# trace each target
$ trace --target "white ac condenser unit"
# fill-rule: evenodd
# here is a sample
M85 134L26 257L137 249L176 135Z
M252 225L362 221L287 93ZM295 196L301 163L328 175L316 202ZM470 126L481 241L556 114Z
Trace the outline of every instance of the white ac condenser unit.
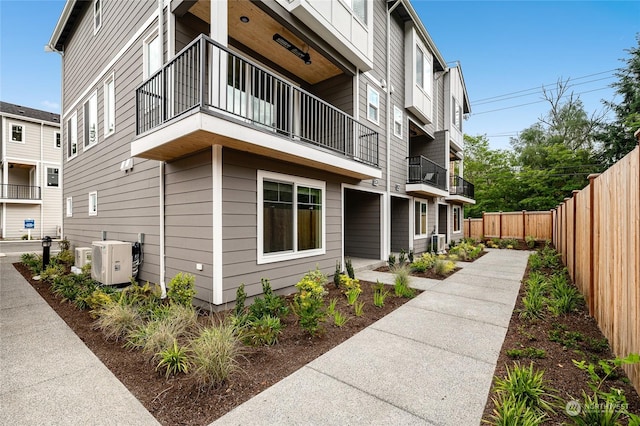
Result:
M94 241L92 244L92 261L91 274L93 279L105 285L111 285L125 283L129 282L132 276L132 243L119 241Z
M444 253L446 246L446 235L440 234L438 234L437 239L437 252L440 253Z
M81 268L87 264L91 263L92 251L92 247L79 247L75 249L75 260L74 265L79 268Z

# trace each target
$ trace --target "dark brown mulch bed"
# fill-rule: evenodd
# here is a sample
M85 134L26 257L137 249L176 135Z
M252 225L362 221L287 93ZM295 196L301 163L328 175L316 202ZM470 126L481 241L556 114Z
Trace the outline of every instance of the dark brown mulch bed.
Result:
M411 271L410 275L416 277L423 278L427 278L439 280L443 280L449 277L462 268L456 267L453 271L449 273L444 275L437 275L433 269L429 269L424 272L419 272ZM380 272L387 272L391 273L391 269L387 266L378 267L375 271Z
M81 339L140 401L159 422L165 425L207 425L224 414L295 371L410 300L393 296L393 288L389 287L390 293L381 309L373 306L373 283L361 281L362 293L359 300L366 303L363 317L355 317L345 298L330 282L327 286L327 300L338 298L337 309L351 318L343 327L337 328L330 319L326 324L326 333L312 339L296 324L294 316L290 315L283 320L285 327L279 338L279 343L271 347L247 347L244 356L240 361L242 371L232 376L221 388L214 391L202 391L189 376L180 376L166 380L147 356L140 352L124 349L120 343L105 340L100 332L93 329L93 320L87 311L80 311L70 303L62 303L50 292L47 284L40 281L32 281L30 272L20 263L15 263L16 268Z
M495 370L495 376L502 377L506 376L506 366L512 367L515 361L506 354L507 350L532 347L545 350L547 356L542 359L519 359L519 364L528 366L533 361L535 369L544 370L544 378L550 387L557 391L557 395L565 401L573 400L582 401L582 390L591 395L587 374L576 367L571 360L592 362L597 364L598 359L612 359L616 357L607 346L601 344L606 341L595 320L588 314L588 310L584 306L576 312L556 317L548 312L543 319L531 321L520 318L519 313L524 306L522 300L525 293L525 286L521 285L520 291ZM605 382L606 389L613 387L622 389L626 396L631 414L640 413L640 398L623 371L618 369L619 377ZM579 332L583 338L573 343L567 338L568 346L549 340L549 333L554 330L562 330L568 332ZM551 414L548 420L543 424L554 425L572 421L563 409L557 409L555 415ZM483 418L488 420L495 406L491 398L496 395L491 392L486 405ZM529 274L528 267L522 282L527 280Z

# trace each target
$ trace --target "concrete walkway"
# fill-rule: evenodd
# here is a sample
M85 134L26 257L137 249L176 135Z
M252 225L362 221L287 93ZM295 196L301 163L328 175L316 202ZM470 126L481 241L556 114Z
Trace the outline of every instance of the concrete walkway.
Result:
M496 362L509 322L529 253L520 251L491 251L472 264L459 263L464 268L445 280L413 279L412 286L426 291L392 313L222 417L213 425L354 424L404 424L478 425L483 412ZM18 257L8 256L0 259L0 425L54 424L59 425L155 425L159 424L135 398L82 342L11 265ZM357 274L360 279L392 283L391 274L362 271Z
M473 263L458 263L464 268L444 281L413 278L412 286L425 290L422 294L335 348L217 420L213 425L294 425L311 424L334 425L358 424L395 425L429 424L440 425L479 425L484 409L498 356L505 336L527 261L529 252L504 250L489 250L488 254ZM392 274L363 271L356 276L363 280L392 283Z
M14 268L11 263L20 260L15 256L0 257L0 425L159 425L157 421L127 389L101 362Z

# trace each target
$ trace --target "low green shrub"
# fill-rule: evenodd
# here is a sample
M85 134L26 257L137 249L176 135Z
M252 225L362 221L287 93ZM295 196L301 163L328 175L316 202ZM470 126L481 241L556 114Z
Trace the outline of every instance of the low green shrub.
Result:
M327 293L323 285L327 280L323 281L317 278L316 274L308 273L295 285L299 290L294 297L292 305L294 313L298 316L300 326L312 336L314 336L322 330L321 323L326 318L326 311L324 305L324 297Z
M356 317L361 317L364 313L364 307L365 303L363 302L355 302L353 306L354 306L354 313Z
M429 269L433 268L437 259L436 255L431 253L425 252L419 257L411 263L411 270L415 272L422 273Z
M378 281L374 288L373 302L375 307L382 307L384 306L384 302L387 296L389 295L389 291L386 291L385 288L384 284L383 284Z
M191 274L179 272L175 277L171 279L168 286L167 296L171 304L177 304L185 306L192 306L193 300L196 293L195 286L195 276Z
M434 266L434 270L437 275L441 276L445 276L449 274L454 271L456 266L454 262L450 260L437 259Z
M537 426L543 424L547 417L546 414L531 408L523 401L517 399L511 395L500 393L497 398L492 399L495 407L489 421L483 422L496 426Z
M172 375L176 375L180 373L188 373L190 364L188 354L186 348L180 347L175 339L174 340L172 346L158 353L156 356L160 360L156 367L156 370L161 369L165 369L165 375L167 379Z
M410 288L410 268L406 265L395 267L394 272L394 292L397 297L411 298L415 296L415 291Z
M336 266L335 271L333 277L333 281L336 288L339 288L340 286L340 275L342 274L341 265L340 261L336 261Z
M249 318L252 319L261 318L268 315L273 317L277 317L281 318L287 315L289 311L284 298L275 294L272 289L268 279L261 279L263 293L263 297L255 297L253 303L249 308ZM326 282L326 276L323 277L324 281Z
M390 253L388 257L388 262L387 260L388 266L388 267L390 270L396 267L396 256L392 253Z
M243 341L247 344L254 346L266 345L269 346L276 344L279 336L282 332L283 326L279 317L274 317L270 315L265 315L265 316L251 320L248 325L249 329L248 332L243 335Z
M355 272L353 267L351 258L347 258L345 261L345 268L347 272L347 274L351 279L355 279Z
M336 310L333 315L334 324L338 327L342 327L349 319L347 316Z
M534 370L533 362L530 363L528 367L522 366L517 362L510 368L506 367L506 376L503 378L495 377L494 384L494 388L497 392L514 398L516 402L525 404L525 406L531 409L536 410L552 411L551 403L545 399L551 399L553 390L548 387L544 379L544 372Z
M41 255L33 253L25 253L21 255L21 262L35 275L40 274L43 268L42 257Z
M117 303L112 303L98 308L95 312L97 319L94 324L97 329L101 330L105 337L104 338L118 340L125 337L133 330L137 327L142 324L142 320L136 307L132 305Z
M546 351L543 349L539 349L532 347L529 347L521 349L511 349L506 351L507 356L513 359L519 359L523 358L534 359L539 359L546 358Z
M525 236L525 243L529 249L534 249L535 247L536 241L535 237L531 236L532 235L529 235Z
M544 305L545 299L542 293L538 291L527 291L526 295L522 298L522 302L524 307L519 314L520 318L531 320L541 318L544 316Z

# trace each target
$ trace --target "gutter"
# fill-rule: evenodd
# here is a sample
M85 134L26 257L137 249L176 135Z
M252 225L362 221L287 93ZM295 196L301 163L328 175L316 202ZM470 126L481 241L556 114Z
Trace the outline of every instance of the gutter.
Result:
M68 21L72 11L77 1L78 0L67 0L50 39L48 44L45 47L45 51L47 47L51 49L51 51L56 51L60 52L55 47Z

